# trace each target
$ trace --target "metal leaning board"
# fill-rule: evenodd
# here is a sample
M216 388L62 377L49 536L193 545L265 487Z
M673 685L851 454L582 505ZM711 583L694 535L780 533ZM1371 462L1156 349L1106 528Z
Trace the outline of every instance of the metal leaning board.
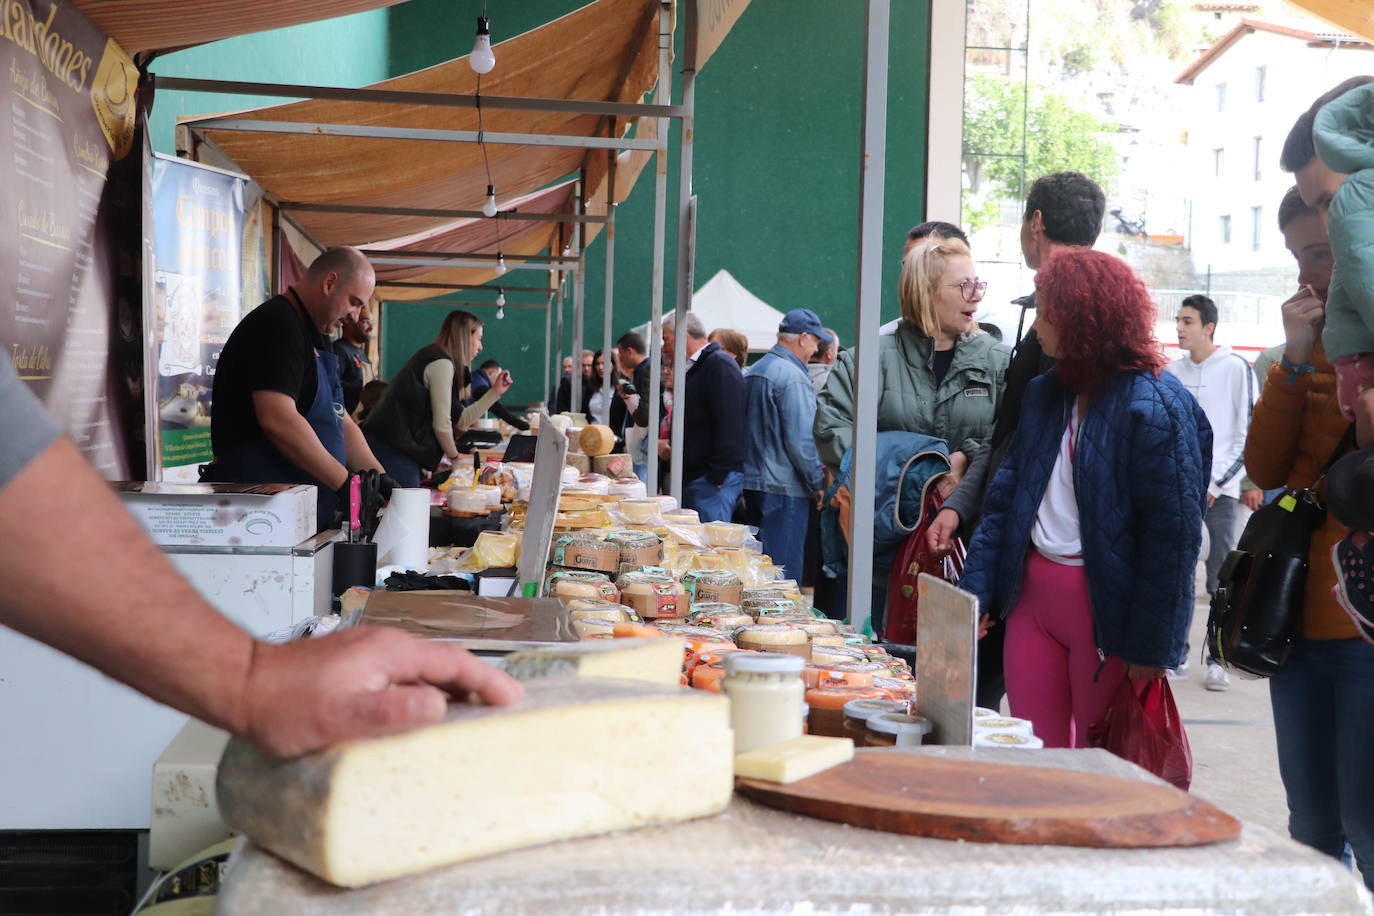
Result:
M976 676L976 638L978 614L977 598L943 581L924 573L918 579L919 595L917 633L916 693L918 713L931 721L933 728L929 742L939 745L970 745L972 741L972 716Z

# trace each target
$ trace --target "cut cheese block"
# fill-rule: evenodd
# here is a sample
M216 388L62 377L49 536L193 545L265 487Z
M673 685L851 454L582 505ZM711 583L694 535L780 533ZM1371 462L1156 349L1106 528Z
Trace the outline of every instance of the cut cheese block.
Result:
M738 777L765 780L785 784L806 778L853 759L854 743L850 738L828 737L813 735L804 735L783 742L738 755L735 759L735 773Z
M678 638L623 638L606 641L597 641L555 646L514 652L505 658L506 671L514 677L523 680L548 677L621 678L671 685L679 684L685 648L683 640Z
M728 805L733 788L733 748L728 699L707 692L622 680L547 678L527 681L525 698L515 708L452 704L443 723L388 737L349 743L294 759L275 759L238 740L230 742L221 761L216 788L224 821L268 850L335 885L355 887L482 856L559 840L654 824L670 823L718 813Z
M600 425L588 425L581 430L578 439L580 450L583 454L592 457L604 456L613 452L617 437L611 427Z

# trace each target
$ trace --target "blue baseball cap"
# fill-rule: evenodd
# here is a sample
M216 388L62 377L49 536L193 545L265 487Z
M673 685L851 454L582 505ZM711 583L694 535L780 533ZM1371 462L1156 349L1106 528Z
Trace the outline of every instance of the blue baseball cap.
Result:
M779 333L808 333L823 339L830 337L825 331L818 316L812 310L802 308L788 311L779 326Z

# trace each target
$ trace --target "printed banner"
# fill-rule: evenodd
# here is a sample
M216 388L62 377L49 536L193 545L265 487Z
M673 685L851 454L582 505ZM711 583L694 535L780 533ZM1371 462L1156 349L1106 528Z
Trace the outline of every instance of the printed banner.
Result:
M153 348L150 354L150 390L157 398L158 456L155 479L191 483L198 480L198 466L213 459L210 431L212 381L221 349L242 315L244 277L242 255L247 179L188 161L159 155L153 161L153 219L154 269L151 306L148 316Z
M138 156L129 156L136 143L136 95L139 73L129 57L76 10L60 0L0 0L0 78L4 84L5 127L0 128L0 162L7 175L0 183L0 269L0 340L20 373L102 475L123 479L143 471L140 406L143 378L138 300Z

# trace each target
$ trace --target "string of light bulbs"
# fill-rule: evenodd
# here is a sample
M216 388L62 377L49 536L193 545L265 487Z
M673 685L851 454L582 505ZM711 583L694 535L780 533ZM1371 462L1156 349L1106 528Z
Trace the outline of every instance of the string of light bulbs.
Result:
M486 196L482 208L483 215L488 218L496 218L496 241L498 258L495 270L496 276L503 276L508 270L502 249L504 216L498 209L487 148L485 143L483 113L481 101L481 76L494 70L496 59L491 47L490 22L487 13L487 1L483 0L482 13L478 18L474 44L469 56L469 63L476 75L475 103L478 125L477 135L487 181ZM498 288L496 319L503 319L505 299L503 290Z

